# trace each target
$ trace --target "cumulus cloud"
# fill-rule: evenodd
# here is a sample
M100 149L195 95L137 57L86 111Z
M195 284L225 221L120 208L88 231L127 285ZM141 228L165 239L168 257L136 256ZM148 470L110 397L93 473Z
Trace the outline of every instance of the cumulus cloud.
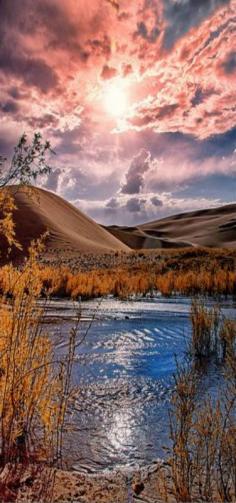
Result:
M121 187L121 192L125 194L138 194L141 190L144 184L144 177L145 173L149 170L150 166L150 153L143 148L133 159L129 168L126 174L126 180L125 184Z

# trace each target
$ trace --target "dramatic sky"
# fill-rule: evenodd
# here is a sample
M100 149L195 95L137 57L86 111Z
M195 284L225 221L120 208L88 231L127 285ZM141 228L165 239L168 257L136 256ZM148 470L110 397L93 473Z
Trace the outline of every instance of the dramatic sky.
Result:
M20 134L25 131L30 135L39 130L51 142L56 154L52 161L54 171L43 182L45 187L58 193L102 223L116 223L130 225L174 213L235 201L236 184L236 0L15 0L0 0L0 152L9 155Z

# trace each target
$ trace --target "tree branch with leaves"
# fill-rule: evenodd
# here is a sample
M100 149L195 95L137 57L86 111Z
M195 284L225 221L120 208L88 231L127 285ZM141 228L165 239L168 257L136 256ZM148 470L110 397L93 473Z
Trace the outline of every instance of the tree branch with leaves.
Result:
M49 141L43 141L41 133L35 133L31 142L28 140L28 136L24 133L20 138L14 150L14 153L9 164L7 157L0 155L0 212L1 216L0 221L0 237L2 236L7 240L8 246L8 251L10 251L13 245L20 249L22 248L16 239L15 232L15 227L13 217L13 213L16 208L13 196L6 188L10 185L29 186L41 176L50 174L51 168L47 159L49 154L54 154Z

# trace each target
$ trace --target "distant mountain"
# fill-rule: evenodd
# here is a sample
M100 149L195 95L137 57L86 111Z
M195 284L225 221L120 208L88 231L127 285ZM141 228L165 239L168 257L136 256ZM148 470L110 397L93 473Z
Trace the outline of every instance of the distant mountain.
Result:
M236 248L236 204L232 204L216 208L183 213L133 227L128 227L110 226L106 228L109 232L131 248L136 249L167 248L190 246L221 247L228 247Z
M48 230L49 235L47 241L47 251L52 252L64 254L82 252L97 253L101 254L111 251L128 251L129 248L106 230L65 200L53 193L35 187L31 188L15 186L10 186L8 189L14 198L17 209L14 212L14 218L16 233L16 237L26 251L32 239L37 238ZM6 247L3 238L0 242L0 248Z

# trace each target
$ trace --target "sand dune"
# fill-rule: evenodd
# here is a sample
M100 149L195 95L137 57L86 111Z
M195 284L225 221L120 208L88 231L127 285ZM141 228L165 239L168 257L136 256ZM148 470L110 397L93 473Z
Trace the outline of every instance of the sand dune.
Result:
M126 227L111 226L108 228L111 233L125 243L131 248L136 249L141 248L145 249L152 248L168 248L190 246L223 247L229 247L236 248L236 203L212 209L201 210L187 213L183 213L140 225L132 228Z
M48 231L47 248L48 251L62 251L62 253L75 252L104 253L111 251L128 251L128 247L95 222L72 205L57 195L42 189L12 186L8 188L14 197L17 208L14 214L14 220L16 227L16 237L25 250L31 241ZM1 246L5 246L2 241Z
M190 246L223 247L229 247L236 248L236 204L229 205L216 208L179 214L133 227L127 227L111 226L106 228L101 226L65 200L55 194L42 189L13 186L8 188L14 197L17 208L14 213L14 217L17 239L22 244L24 253L31 241L48 231L49 235L47 241L47 252L52 254L63 255L82 253L102 254L112 251L127 251L134 249L172 248ZM7 245L1 239L0 244L1 250Z

